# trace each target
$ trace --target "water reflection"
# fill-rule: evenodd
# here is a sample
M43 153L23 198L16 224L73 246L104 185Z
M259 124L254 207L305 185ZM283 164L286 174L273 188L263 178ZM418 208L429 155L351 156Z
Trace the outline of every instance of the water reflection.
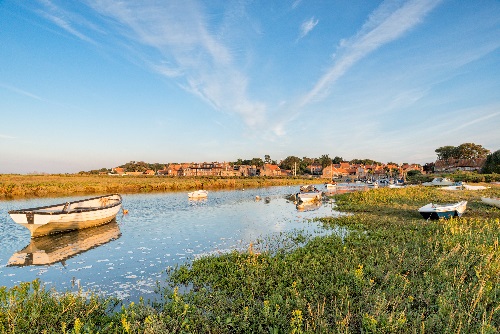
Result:
M77 280L82 291L95 291L104 296L112 296L136 302L141 298L156 298L157 282L164 282L168 275L166 270L205 255L247 250L250 244L262 240L262 249L272 249L283 244L280 240L286 235L300 233L315 235L329 233L344 235L342 231L324 230L314 218L339 215L331 202L324 201L317 209L309 211L297 211L292 194L298 193L298 187L277 187L236 190L212 191L207 199L189 201L185 192L144 194L128 194L123 196L123 206L129 213L117 218L119 228L114 236L110 235L94 245L85 246L75 241L68 241L70 233L55 235L48 239L47 246L37 245L43 238L34 241L38 243L24 248L29 242L29 232L10 218L7 212L18 208L51 205L53 198L12 201L0 201L0 286L11 287L20 283L39 278L59 290L78 290L72 283ZM52 258L42 264L41 255ZM74 234L81 235L91 231L80 230ZM62 201L72 201L79 198L69 197ZM66 265L51 264L62 262ZM66 241L58 242L59 238Z
M7 266L15 266L48 265L60 262L64 265L64 261L76 255L97 247L117 239L121 236L121 232L115 219L111 222L104 225L79 230L40 237L31 239L30 244L23 249L13 254L8 262Z
M303 203L298 203L296 206L297 210L300 211L313 211L317 210L322 206L322 202L319 202L315 201L317 202Z

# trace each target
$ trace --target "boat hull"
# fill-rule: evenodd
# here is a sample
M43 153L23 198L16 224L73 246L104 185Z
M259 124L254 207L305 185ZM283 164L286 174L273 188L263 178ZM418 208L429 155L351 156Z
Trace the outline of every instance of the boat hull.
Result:
M322 192L313 192L311 193L299 193L298 196L301 202L307 203L310 202L321 201L322 197Z
M108 195L90 199L60 204L52 206L10 211L9 213L12 219L17 223L27 228L30 232L32 238L69 231L88 228L105 224L116 218L116 216L121 209L122 200L120 195Z
M434 220L441 219L448 219L454 217L461 217L465 210L466 209L467 201L463 201L458 203L445 205L436 205L431 203L426 205L422 207L418 210L422 217L426 219L430 219Z
M500 198L491 198L483 197L481 198L482 202L483 202L489 205L494 206L498 208L500 208Z
M208 196L208 192L204 190L200 190L196 191L188 193L188 197L191 198L195 198L193 199L200 198L206 198Z

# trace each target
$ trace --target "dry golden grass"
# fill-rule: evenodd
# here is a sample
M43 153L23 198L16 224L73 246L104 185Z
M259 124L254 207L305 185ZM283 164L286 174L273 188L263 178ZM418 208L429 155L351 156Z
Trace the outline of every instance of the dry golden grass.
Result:
M0 174L0 199L5 198L38 197L71 195L78 194L134 193L182 191L197 189L239 189L272 186L293 185L308 183L321 183L325 181L319 179L254 177L242 178L204 177L165 177L145 176L71 175L22 175Z

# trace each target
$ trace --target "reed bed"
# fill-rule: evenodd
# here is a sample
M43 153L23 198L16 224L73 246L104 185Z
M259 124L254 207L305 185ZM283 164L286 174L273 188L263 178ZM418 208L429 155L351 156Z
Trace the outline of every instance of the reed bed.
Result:
M158 333L163 332L186 333L498 333L500 328L500 210L481 203L480 196L500 196L498 187L479 192L467 191L452 192L420 187L402 189L379 189L335 196L339 210L353 212L353 215L320 218L325 229L342 227L350 232L345 235L331 235L309 238L298 232L277 237L273 242L253 245L246 251L202 258L171 270L167 288L159 290L160 302L125 305L120 311L102 313L109 300L96 304L92 298L80 297L85 301L87 313L77 313L78 307L70 313L73 318L55 319L48 325L30 328L29 314L39 312L46 307L53 308L54 297L61 310L70 309L67 294L58 295L48 294L37 303L29 303L23 308L18 307L23 300L32 300L41 288L33 286L19 297L10 297L17 288L0 290L0 329L4 332L45 332L132 333ZM423 221L416 209L429 202L453 202L463 199L470 201L463 218L437 221ZM302 247L278 247L284 242L294 242ZM22 316L4 316L20 311Z
M220 189L238 189L273 186L290 185L295 185L307 183L321 183L325 180L300 178L240 177L227 178L221 177L165 177L143 176L111 176L105 175L101 176L71 175L14 175L0 174L0 199L30 197L43 197L88 194L127 193L141 193L160 192L183 191L201 189L213 190Z

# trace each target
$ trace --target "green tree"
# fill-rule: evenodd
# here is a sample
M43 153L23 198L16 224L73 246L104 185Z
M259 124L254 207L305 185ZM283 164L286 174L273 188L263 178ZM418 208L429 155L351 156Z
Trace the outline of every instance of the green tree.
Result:
M451 146L444 146L437 149L435 151L437 154L439 160L446 160L451 158L458 159L471 159L484 158L491 152L480 145L472 143L463 143L457 147Z
M260 158L254 158L250 161L250 165L254 165L258 167L260 167L264 165L264 161Z
M482 170L482 173L488 174L495 173L500 173L500 150L498 150L487 156L485 164Z
M472 143L466 143L462 144L457 147L457 151L458 159L469 159L486 158L490 151L479 145Z
M444 146L435 150L436 155L437 153L438 159L439 160L446 160L452 158L453 158L457 155L456 152L456 147L452 146Z
M271 164L272 162L271 157L270 159L270 155L265 155L264 158L264 162L267 164Z
M278 166L282 169L295 171L295 165L297 168L297 174L299 174L299 170L301 162L301 159L295 156L288 156L288 157L281 161L280 165Z
M331 161L335 164L341 164L339 163L343 162L343 158L341 157L335 156L335 158Z
M332 164L332 160L329 156L328 154L324 155L323 155L318 159L322 166L322 168L324 168L331 165Z

